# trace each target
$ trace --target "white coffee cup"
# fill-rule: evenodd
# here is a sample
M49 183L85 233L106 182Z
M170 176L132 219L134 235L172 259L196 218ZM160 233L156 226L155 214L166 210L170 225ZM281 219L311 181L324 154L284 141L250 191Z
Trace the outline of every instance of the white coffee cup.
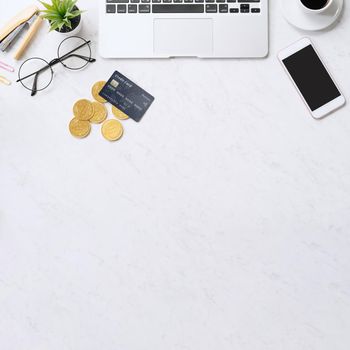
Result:
M297 0L302 8L303 8L303 10L309 13L322 13L329 9L332 4L335 1L333 0L328 0L328 1L325 5L325 6L320 9L312 9L304 5L302 1L301 0Z

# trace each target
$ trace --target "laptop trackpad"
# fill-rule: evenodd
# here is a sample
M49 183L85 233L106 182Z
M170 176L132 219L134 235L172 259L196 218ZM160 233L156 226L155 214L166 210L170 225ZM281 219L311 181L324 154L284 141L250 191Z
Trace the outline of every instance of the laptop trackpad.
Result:
M159 55L174 56L210 56L213 51L213 26L212 19L166 19L158 18L154 20L154 53Z

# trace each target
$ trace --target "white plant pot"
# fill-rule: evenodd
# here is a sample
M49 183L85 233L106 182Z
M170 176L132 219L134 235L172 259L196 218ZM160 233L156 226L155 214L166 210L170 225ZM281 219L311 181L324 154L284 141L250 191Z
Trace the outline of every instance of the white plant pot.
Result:
M77 27L73 30L69 32L66 33L62 33L65 34L67 36L74 36L78 35L81 31L83 26L83 20L81 15L80 21Z
M56 33L67 37L74 36L78 35L81 31L83 26L83 21L82 14L80 20L80 21L78 25L74 30L67 32L60 32L56 31Z

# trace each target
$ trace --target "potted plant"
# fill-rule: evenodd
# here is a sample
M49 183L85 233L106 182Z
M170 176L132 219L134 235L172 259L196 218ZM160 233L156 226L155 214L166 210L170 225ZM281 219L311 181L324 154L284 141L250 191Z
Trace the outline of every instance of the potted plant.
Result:
M80 11L76 4L78 0L51 0L51 3L40 2L45 8L45 10L40 11L42 18L48 20L50 27L50 31L54 31L70 35L76 35L80 31L82 24L82 11Z

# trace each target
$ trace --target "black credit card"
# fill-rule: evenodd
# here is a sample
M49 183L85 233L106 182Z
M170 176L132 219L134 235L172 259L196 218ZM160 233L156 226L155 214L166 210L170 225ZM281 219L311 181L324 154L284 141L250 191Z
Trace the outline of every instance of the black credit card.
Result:
M114 106L119 109L135 121L139 122L154 101L154 97L116 70L99 94Z

